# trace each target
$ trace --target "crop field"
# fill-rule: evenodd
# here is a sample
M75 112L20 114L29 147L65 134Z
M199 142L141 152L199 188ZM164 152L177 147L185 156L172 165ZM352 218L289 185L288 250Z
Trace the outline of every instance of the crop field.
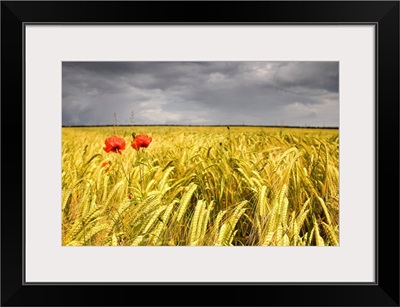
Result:
M250 127L119 126L115 127L62 127L62 245L68 246L339 246L339 129L325 129ZM138 144L141 135L146 135L152 139L143 146L134 146L132 132ZM124 141L126 145L116 146L105 141L112 136Z

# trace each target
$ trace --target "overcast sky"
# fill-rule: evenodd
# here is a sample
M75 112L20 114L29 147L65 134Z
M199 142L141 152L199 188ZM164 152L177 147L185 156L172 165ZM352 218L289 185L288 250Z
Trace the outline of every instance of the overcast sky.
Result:
M238 62L62 62L62 125L114 125L114 112L119 125L134 124L138 125L165 124L194 125L269 125L335 127L339 127L339 62Z

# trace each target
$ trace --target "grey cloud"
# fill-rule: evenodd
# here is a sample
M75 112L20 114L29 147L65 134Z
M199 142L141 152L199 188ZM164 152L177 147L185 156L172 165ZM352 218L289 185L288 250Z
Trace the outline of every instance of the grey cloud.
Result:
M114 111L118 114L121 124L128 124L131 111L135 112L135 123L140 124L243 124L272 125L283 119L288 125L321 125L322 122L337 126L339 122L338 113L339 102L338 91L338 64L327 62L126 62L63 62L63 125L79 125L112 124Z
M339 62L289 62L284 64L279 65L274 75L273 80L279 85L286 87L302 87L314 89L324 89L333 92L338 92L339 72Z

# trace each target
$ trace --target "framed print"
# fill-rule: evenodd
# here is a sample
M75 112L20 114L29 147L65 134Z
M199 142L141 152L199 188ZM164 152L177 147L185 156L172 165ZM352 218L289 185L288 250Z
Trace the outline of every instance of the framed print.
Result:
M344 306L399 306L399 201L398 197L399 83L399 1L353 1L161 2L147 1L33 2L3 1L1 5L2 45L2 107L1 304L5 306L112 306L133 305L156 306L179 305Z

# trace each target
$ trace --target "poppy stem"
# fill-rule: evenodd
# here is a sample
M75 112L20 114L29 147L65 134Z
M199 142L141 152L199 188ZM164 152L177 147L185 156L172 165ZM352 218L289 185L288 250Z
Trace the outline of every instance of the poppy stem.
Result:
M142 155L141 148L139 148L138 153L140 168L140 178L142 193L144 189L144 187L143 172Z

